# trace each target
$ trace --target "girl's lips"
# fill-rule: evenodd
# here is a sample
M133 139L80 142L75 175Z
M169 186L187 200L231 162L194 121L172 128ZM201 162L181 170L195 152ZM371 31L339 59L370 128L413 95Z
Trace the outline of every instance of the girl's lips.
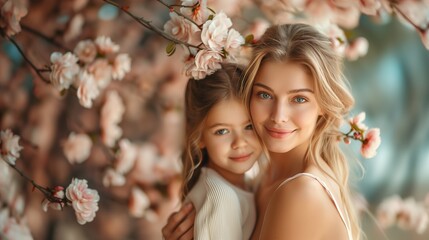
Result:
M294 130L290 130L280 129L265 127L266 130L269 135L274 138L283 138L288 136L294 132L296 131Z
M250 154L244 154L236 156L230 157L229 158L234 161L239 162L243 162L249 159L252 154L253 153L248 153Z

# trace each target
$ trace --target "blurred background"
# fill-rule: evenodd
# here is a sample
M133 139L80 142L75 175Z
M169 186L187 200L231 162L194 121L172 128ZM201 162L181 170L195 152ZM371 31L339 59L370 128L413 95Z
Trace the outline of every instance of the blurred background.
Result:
M118 1L122 10L102 0L71 0L65 1L43 0L0 0L2 9L0 23L1 34L0 43L0 130L11 129L13 133L20 136L19 142L23 149L15 165L38 184L45 187L68 186L73 178L86 179L90 188L97 190L100 197L99 208L93 221L82 225L77 222L73 209L67 206L61 211L50 209L43 211L42 202L45 197L15 171L0 160L0 239L44 239L161 239L161 229L170 213L180 208L180 157L183 133L183 101L184 89L188 80L183 70L188 53L186 49L178 46L172 56L167 56L166 47L169 42L125 13L127 11L161 29L170 18L170 9L163 4L195 4L199 1L169 1L143 0ZM232 20L234 28L244 36L252 33L255 41L271 24L302 21L315 25L321 21L333 22L338 28L328 28L327 32L342 43L346 74L357 103L351 114L366 112L366 126L380 128L382 141L376 156L371 159L361 158L358 144L343 145L350 159L356 159L363 165L364 174L357 167L352 182L360 196L356 198L356 204L362 207L362 223L367 239L418 240L429 239L428 221L429 197L429 53L424 44L428 45L429 1L360 1L363 6L355 1L307 1L213 0L206 3L215 12L224 11ZM79 95L79 82L73 83L69 89L57 89L51 82L52 52L76 52L76 46L83 40L95 41L100 36L109 37L120 49L109 58L86 66L101 82L97 96L86 107ZM121 55L125 60L130 59L130 69L124 68L124 76L104 80L111 72L102 66L115 63L115 57ZM245 65L250 49L244 46L237 60ZM401 201L406 202L404 211L395 210ZM364 37L368 44L358 45L355 40ZM14 225L5 224L5 218L15 219Z

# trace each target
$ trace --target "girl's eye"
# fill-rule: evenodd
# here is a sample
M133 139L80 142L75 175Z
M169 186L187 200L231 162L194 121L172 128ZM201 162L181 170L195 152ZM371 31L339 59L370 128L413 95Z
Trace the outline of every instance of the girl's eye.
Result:
M230 130L224 129L220 129L214 132L216 133L214 134L219 135L224 135L230 132L228 131Z
M250 124L246 126L245 129L246 130L253 130L253 126L254 125Z
M265 92L258 92L257 95L262 99L272 99L272 96L269 94Z
M308 101L306 98L298 96L298 97L293 98L293 101L297 103L304 103Z

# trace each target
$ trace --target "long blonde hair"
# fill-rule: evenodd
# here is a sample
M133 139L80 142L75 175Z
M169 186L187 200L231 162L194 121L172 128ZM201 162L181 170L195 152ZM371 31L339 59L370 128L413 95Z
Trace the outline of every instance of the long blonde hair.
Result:
M348 184L349 172L348 162L340 148L338 138L339 128L342 121L354 104L354 99L350 92L348 83L342 71L342 60L333 50L329 38L307 24L284 24L270 27L255 45L252 59L246 70L242 87L243 97L248 110L250 103L253 84L257 73L262 64L267 61L293 62L303 65L311 74L315 82L315 95L323 114L317 121L315 131L311 138L305 161L313 163L320 169L338 183L343 202L349 216L353 239L361 239L361 232L357 215L352 205L350 189ZM325 161L334 174L334 176L321 166L321 161Z
M234 99L241 100L240 91L240 83L243 73L242 67L234 64L227 64L222 64L222 68L218 70L214 73L200 80L190 79L187 85L185 95L185 113L186 123L185 144L182 156L182 163L183 167L182 174L184 180L182 192L182 197L186 196L195 184L200 174L202 166L207 162L208 158L207 151L200 148L202 129L205 119L212 107L223 100Z

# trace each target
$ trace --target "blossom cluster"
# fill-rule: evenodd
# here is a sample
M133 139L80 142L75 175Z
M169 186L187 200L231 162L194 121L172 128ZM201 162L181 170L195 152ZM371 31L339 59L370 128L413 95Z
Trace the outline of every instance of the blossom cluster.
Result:
M13 36L21 31L20 20L27 15L28 11L28 0L0 0L0 27L5 33L9 37Z
M361 14L367 15L380 22L386 21L390 15L395 16L409 26L415 29L419 35L425 47L429 50L429 20L427 16L429 5L428 1L400 1L378 0L369 0L355 1L351 0L337 1L331 1L325 0L315 1L298 0L294 1L260 1L259 6L269 20L276 24L304 22L319 28L323 32L331 39L332 46L340 56L343 56L352 61L367 54L369 45L367 40L361 36L354 39L348 39L352 36L350 30L358 26Z
M360 151L362 156L366 158L373 158L377 152L376 152L381 143L380 132L380 128L373 128L369 129L363 122L366 116L365 112L362 112L352 118L350 118L348 122L350 126L350 131L343 134L343 141L347 144L349 144L351 139L360 141L362 143Z
M223 12L215 13L210 10L204 5L204 1L192 0L182 0L182 6L180 9L180 15L172 10L170 14L171 19L165 23L164 28L165 32L175 38L188 44L189 56L185 64L185 72L187 76L198 80L203 78L207 75L211 74L221 67L220 63L226 59L233 60L235 55L239 53L241 47L245 42L245 40L238 31L233 28L231 19ZM171 55L174 51L175 47L167 47L167 52Z
M381 227L386 228L396 224L400 228L406 230L413 230L422 235L426 230L428 226L429 222L429 203L427 203L419 202L412 198L402 199L399 195L395 195L390 197L383 200L379 206L377 210L376 216L379 223Z
M109 37L104 36L100 36L93 40L82 40L76 46L73 53L69 52L65 53L55 52L51 54L50 79L51 83L60 91L68 89L72 85L77 85L77 96L81 105L87 108L91 108L93 104L93 100L97 98L102 90L106 88L112 80L122 80L126 74L131 70L131 60L128 54L123 53L118 54L120 47L112 41Z
M82 225L88 222L92 222L94 219L99 208L98 206L98 202L100 199L98 192L95 190L88 188L87 180L74 178L65 191L62 186L57 186L52 189L49 189L49 193L43 201L42 203L42 207L45 212L50 208L56 210L62 210L65 205L73 206L78 223Z
M45 198L42 203L42 207L44 211L47 211L48 207L57 210L61 210L66 205L72 205L79 223L82 224L93 221L96 211L98 211L98 206L99 196L96 190L89 189L86 180L74 179L64 192L64 189L61 185L53 188L54 189L44 188L32 182L35 188L39 189L45 196ZM20 156L20 151L24 148L18 144L19 136L13 134L10 129L7 129L0 132L0 148L1 150L0 161L5 162L12 166L17 170L20 171L15 167L17 158ZM14 226L22 230L21 232L26 230L25 226L17 224L14 219L8 217L9 214L3 210L0 214L0 228L2 231L6 223L9 227ZM2 176L9 176L8 171L3 173L3 166L1 169ZM16 239L18 238L12 237L10 239Z

